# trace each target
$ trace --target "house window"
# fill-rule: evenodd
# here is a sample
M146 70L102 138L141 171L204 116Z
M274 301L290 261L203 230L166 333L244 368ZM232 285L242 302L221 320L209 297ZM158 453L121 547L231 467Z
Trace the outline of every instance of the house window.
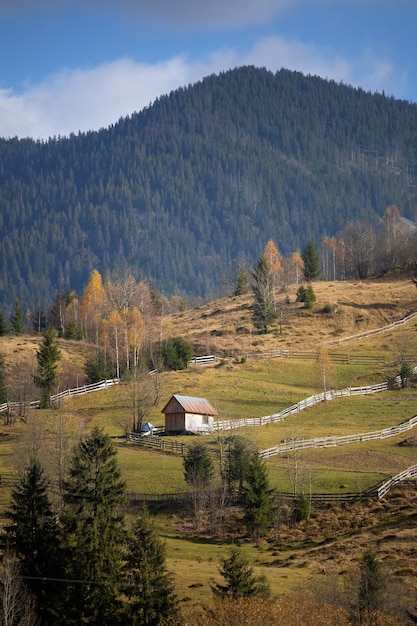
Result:
M203 416L202 421L202 422L204 425L208 425L209 421L209 420L208 416Z

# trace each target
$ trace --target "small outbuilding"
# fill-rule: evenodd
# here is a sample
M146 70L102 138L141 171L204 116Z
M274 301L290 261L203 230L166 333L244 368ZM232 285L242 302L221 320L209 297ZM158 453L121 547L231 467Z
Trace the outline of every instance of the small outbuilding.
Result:
M214 426L214 418L218 413L205 398L203 398L174 394L162 410L165 416L165 430L166 434L180 434L191 433L195 434L206 433L212 433Z

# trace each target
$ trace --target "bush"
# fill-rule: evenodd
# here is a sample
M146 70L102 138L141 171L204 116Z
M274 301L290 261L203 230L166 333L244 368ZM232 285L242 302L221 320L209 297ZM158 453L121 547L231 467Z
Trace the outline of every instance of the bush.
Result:
M327 304L323 306L322 312L325 314L330 314L334 315L337 311L337 306L333 304Z
M294 513L295 521L299 522L308 519L310 515L310 502L304 495L300 495L295 501L294 506Z
M313 289L311 285L309 285L306 291L304 302L304 306L308 309L312 309L316 300L316 297L314 293Z
M111 367L106 362L104 358L102 353L99 353L96 358L87 361L85 369L87 377L87 383L91 384L112 378L113 374Z
M183 370L187 368L189 361L194 357L194 349L192 344L187 340L180 337L173 338L170 338L162 349L162 355L165 367L172 370Z
M297 301L300 302L305 302L306 292L307 292L306 288L302 285L298 288L297 293Z

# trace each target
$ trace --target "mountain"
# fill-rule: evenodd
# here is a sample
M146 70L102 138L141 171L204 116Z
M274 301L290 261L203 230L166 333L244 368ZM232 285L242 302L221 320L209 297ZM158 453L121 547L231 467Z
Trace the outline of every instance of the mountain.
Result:
M231 264L238 259L253 265L270 237L286 257L313 239L318 246L323 236L335 236L350 220L377 223L388 205L397 205L402 216L416 223L417 173L417 105L284 69L276 73L245 66L206 79L160 98L149 107L99 131L50 139L46 142L12 139L0 140L0 308L9 313L16 298L27 307L47 306L58 291L83 290L91 269L98 269L103 276L128 268L165 294L208 295L218 292L221 277L230 272Z

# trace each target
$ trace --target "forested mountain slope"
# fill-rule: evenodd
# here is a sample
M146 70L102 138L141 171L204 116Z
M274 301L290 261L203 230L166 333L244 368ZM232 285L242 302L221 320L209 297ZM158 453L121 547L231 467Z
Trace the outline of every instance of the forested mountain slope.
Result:
M93 267L104 275L127 266L164 293L204 295L218 291L220 276L229 271L231 262L244 258L252 266L271 237L283 255L289 255L311 238L318 244L323 236L336 234L348 221L365 219L376 224L388 205L397 205L402 215L416 221L416 189L417 105L286 70L275 73L247 66L212 77L163 97L143 111L98 132L40 142L12 139L0 141L0 307L7 311L17 297L28 306L49 305L57 291L82 290Z

